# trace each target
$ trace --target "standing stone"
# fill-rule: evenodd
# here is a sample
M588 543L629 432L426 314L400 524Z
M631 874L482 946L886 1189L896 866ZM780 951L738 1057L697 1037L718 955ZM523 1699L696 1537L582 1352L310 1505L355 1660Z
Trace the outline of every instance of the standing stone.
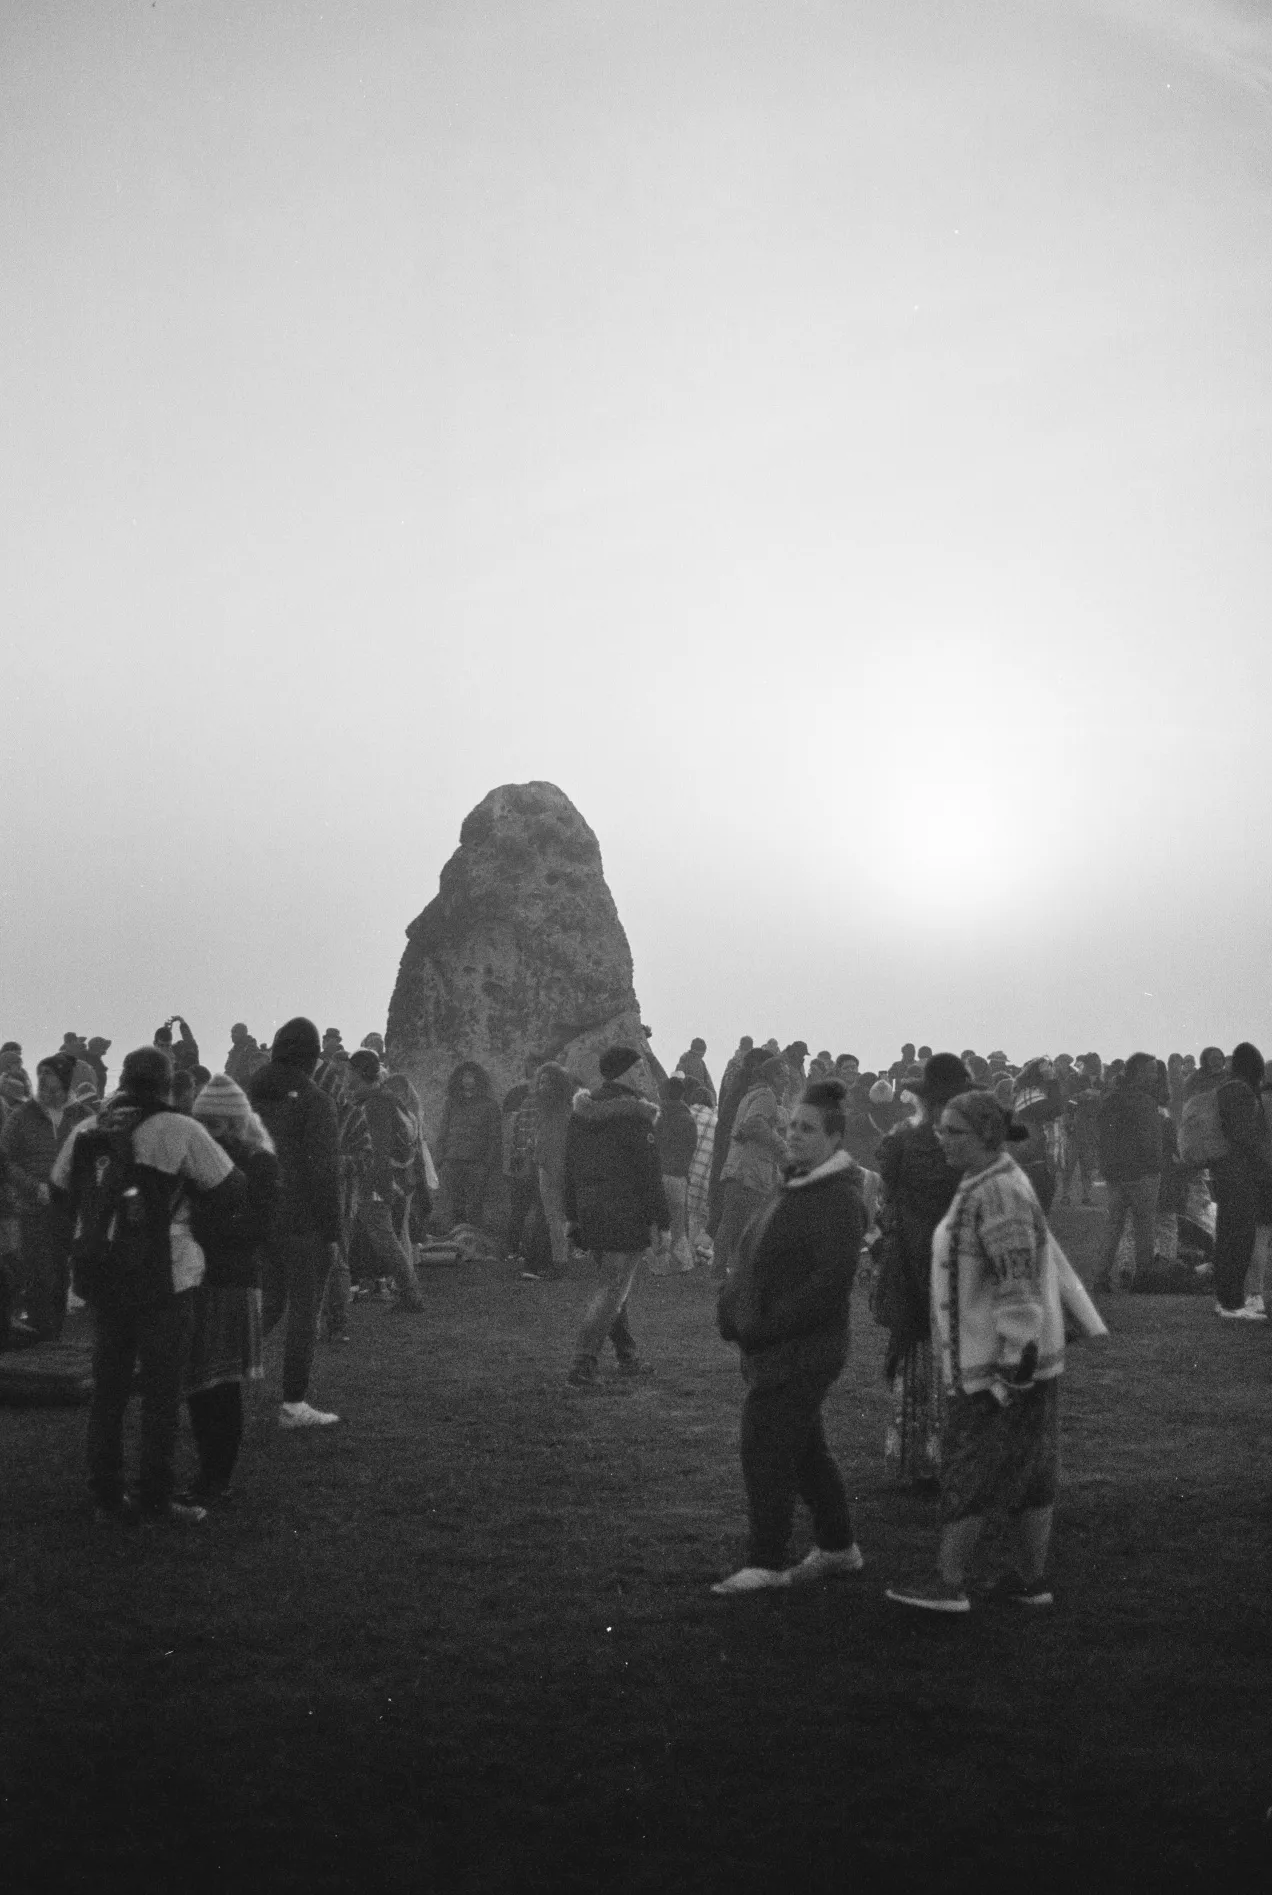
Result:
M488 1072L496 1099L522 1080L527 1054L558 1060L585 1085L599 1084L598 1055L607 1046L621 1041L644 1049L630 948L603 873L598 839L568 798L549 782L496 787L469 813L460 830L460 847L442 869L438 895L410 925L388 1016L386 1051L392 1065L410 1076L423 1101L426 1135L437 1133L449 1076L460 1060L475 1060ZM654 1076L647 1060L631 1074L641 1088L656 1097Z

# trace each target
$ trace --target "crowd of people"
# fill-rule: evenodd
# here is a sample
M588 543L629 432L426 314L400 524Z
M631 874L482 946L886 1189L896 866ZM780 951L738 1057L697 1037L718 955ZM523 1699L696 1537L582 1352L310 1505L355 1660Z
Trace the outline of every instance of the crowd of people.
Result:
M1047 1225L1053 1203L1093 1206L1100 1188L1107 1222L1094 1292L1213 1284L1216 1312L1226 1320L1266 1321L1263 1278L1272 1231L1272 1103L1260 1053L1249 1043L1190 1056L1039 1056L1015 1067L1002 1052L950 1054L907 1043L887 1071L864 1070L855 1056L742 1038L715 1088L699 1038L667 1073L647 1045L606 1047L592 1087L556 1060L533 1055L501 1106L480 1064L458 1063L429 1149L419 1097L372 1032L354 1052L298 1015L264 1048L238 1023L220 1073L204 1067L188 1023L174 1015L109 1078L109 1040L72 1034L29 1075L16 1042L0 1051L0 1348L58 1340L75 1296L95 1318L88 1482L101 1515L197 1522L229 1495L243 1434L243 1383L261 1379L263 1337L283 1327L281 1429L330 1428L340 1418L308 1401L318 1343L347 1344L353 1298L381 1293L404 1318L421 1312L420 1247L431 1229L501 1224L505 1249L526 1281L564 1278L574 1255L589 1256L594 1279L566 1376L573 1389L600 1391L607 1341L622 1377L645 1373L628 1304L642 1261L656 1274L710 1271L718 1281L720 1334L739 1345L746 1384L741 1453L752 1528L749 1562L716 1589L739 1593L858 1571L863 1564L820 1412L846 1357L849 1296L864 1258L895 1400L884 1457L897 1479L940 1489L943 1524L936 1581L891 1589L902 1605L967 1611L966 1571L986 1511L1003 1506L1017 1525L1020 1563L1008 1595L1020 1604L1045 1605L1066 1318L1090 1335L1103 1325ZM138 1479L125 1481L121 1423L139 1369L142 1425ZM784 1561L797 1495L811 1507L817 1544L799 1569ZM178 1493L173 1465L182 1401L198 1455L198 1480Z

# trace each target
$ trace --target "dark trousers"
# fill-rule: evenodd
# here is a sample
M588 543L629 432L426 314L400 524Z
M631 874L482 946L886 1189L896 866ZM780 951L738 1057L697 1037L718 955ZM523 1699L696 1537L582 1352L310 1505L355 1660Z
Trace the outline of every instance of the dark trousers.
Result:
M242 1384L238 1381L228 1381L187 1396L187 1408L199 1458L202 1486L206 1489L225 1490L229 1487L242 1440L243 1428Z
M741 1433L741 1458L750 1518L748 1564L779 1571L784 1567L797 1494L812 1512L816 1545L828 1551L844 1550L854 1542L845 1486L826 1443L820 1409L830 1384L821 1378L814 1381L799 1379L771 1387L749 1389L744 1402Z
M1237 1186L1225 1189L1220 1184L1216 1199L1217 1208L1214 1265L1216 1299L1223 1307L1233 1309L1243 1307L1244 1287L1254 1245L1257 1220L1257 1205L1254 1191Z
M516 1254L521 1252L523 1238L526 1222L540 1194L537 1172L529 1175L514 1175L509 1178L510 1201L510 1217L507 1241L510 1251Z
M401 1237L396 1233L389 1204L377 1196L369 1196L360 1202L357 1215L357 1232L371 1260L370 1268L373 1275L390 1279L397 1285L404 1303L409 1307L420 1307L421 1299L409 1236Z
M65 1323L70 1283L69 1245L70 1234L64 1217L54 1207L42 1206L22 1212L20 1217L21 1251L28 1322L41 1340L59 1340Z
M94 1387L88 1422L88 1463L90 1487L99 1503L116 1507L123 1496L122 1426L139 1364L141 1396L140 1501L144 1510L160 1512L166 1508L173 1490L173 1464L179 1417L182 1374L194 1331L194 1295L186 1292L159 1309L140 1314L96 1310L93 1358Z
M445 1221L450 1228L457 1222L480 1226L490 1173L483 1164L449 1160L441 1167L439 1181Z
M273 1239L264 1252L262 1275L262 1330L267 1336L286 1313L283 1372L283 1400L291 1404L305 1400L317 1342L318 1315L331 1262L331 1246L316 1236L288 1235Z

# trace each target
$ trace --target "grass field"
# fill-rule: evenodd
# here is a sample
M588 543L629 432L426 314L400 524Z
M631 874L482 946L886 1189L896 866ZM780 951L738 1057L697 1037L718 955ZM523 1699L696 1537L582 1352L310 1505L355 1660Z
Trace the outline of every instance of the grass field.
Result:
M714 1600L706 1587L740 1561L744 1516L736 1443L740 1390L735 1355L715 1338L712 1287L700 1279L641 1279L632 1310L654 1377L605 1395L572 1392L563 1383L587 1273L560 1284L522 1284L494 1266L431 1275L424 1319L360 1305L350 1351L320 1353L314 1396L347 1419L325 1434L279 1436L272 1383L254 1408L233 1510L186 1534L95 1527L80 1494L83 1412L2 1410L0 1889L102 1891L954 1889L977 1885L1151 1890L1272 1888L1272 1683L1269 1580L1272 1337L1263 1325L1218 1324L1206 1299L1118 1298L1109 1343L1073 1349L1066 1378L1064 1491L1056 1522L1054 1614L928 1622L885 1601L884 1583L931 1566L936 1504L882 1484L882 1341L858 1298L852 1362L826 1411L868 1564L861 1579L760 1599ZM1061 1236L1089 1277L1090 1221L1058 1216Z

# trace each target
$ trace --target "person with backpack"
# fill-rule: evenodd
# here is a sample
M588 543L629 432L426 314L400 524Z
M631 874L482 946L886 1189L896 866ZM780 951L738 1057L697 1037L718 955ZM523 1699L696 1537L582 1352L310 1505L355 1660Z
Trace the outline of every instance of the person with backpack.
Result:
M243 1381L262 1378L261 1251L272 1226L278 1200L279 1166L271 1138L242 1089L225 1074L212 1076L193 1103L193 1115L231 1159L245 1178L245 1201L239 1214L228 1222L208 1214L209 1207L196 1200L192 1222L207 1261L204 1281L195 1291L195 1327L183 1385L201 1473L184 1499L207 1506L226 1502L243 1435Z
M280 1167L280 1204L264 1253L262 1275L264 1335L268 1335L286 1314L280 1428L287 1430L335 1425L340 1416L314 1407L306 1399L317 1343L318 1317L326 1281L341 1239L341 1187L336 1106L313 1081L320 1053L319 1031L311 1021L301 1015L281 1025L275 1035L269 1062L254 1075L249 1088L250 1102L273 1140Z
M1120 1241L1128 1216L1132 1223L1135 1251L1135 1274L1147 1279L1153 1269L1156 1240L1156 1214L1163 1160L1163 1130L1157 1102L1159 1079L1156 1057L1139 1051L1127 1059L1122 1076L1103 1097L1098 1116L1099 1163L1108 1188L1107 1223L1104 1246L1094 1288L1107 1292L1114 1288L1114 1270Z
M1254 1249L1257 1226L1272 1220L1272 1159L1267 1146L1267 1127L1261 1106L1266 1064L1257 1047L1246 1041L1234 1047L1230 1062L1230 1076L1217 1089L1219 1124L1227 1150L1209 1164L1217 1214L1214 1260L1217 1315L1229 1319L1266 1320L1260 1297L1258 1306L1245 1303L1245 1280Z
M172 1065L164 1051L152 1046L133 1050L122 1063L119 1091L99 1117L82 1120L60 1153L51 1173L50 1186L73 1219L72 1261L76 1288L94 1316L93 1387L88 1426L89 1485L100 1517L136 1517L189 1525L205 1519L205 1509L174 1500L174 1460L182 1382L195 1324L195 1291L205 1278L206 1256L191 1227L194 1203L219 1223L240 1214L247 1198L244 1176L201 1124L171 1108ZM122 1424L140 1365L141 1443L137 1501L124 1494Z

